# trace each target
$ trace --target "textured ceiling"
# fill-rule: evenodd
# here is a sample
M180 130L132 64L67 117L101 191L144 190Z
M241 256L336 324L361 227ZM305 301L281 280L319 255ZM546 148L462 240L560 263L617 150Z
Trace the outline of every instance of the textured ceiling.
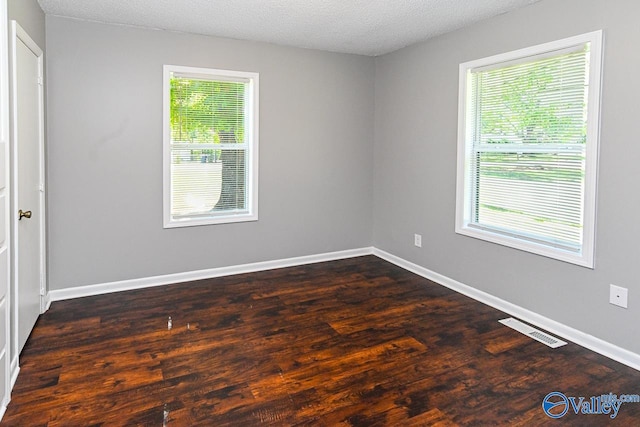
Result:
M193 33L339 52L377 56L468 25L475 22L533 3L539 0L37 0L46 14L103 22Z

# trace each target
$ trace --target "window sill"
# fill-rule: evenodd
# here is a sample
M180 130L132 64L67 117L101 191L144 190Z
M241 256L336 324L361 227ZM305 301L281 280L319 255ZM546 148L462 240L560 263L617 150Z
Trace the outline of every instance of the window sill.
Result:
M582 252L575 252L568 250L526 240L487 230L469 226L470 225L456 225L455 233L478 239L516 249L584 267L594 269L594 262L593 251L585 251L583 247Z
M175 228L212 225L236 223L241 222L251 222L258 221L258 214L239 214L237 215L233 215L210 217L189 217L181 219L173 219L165 220L164 224L164 228Z

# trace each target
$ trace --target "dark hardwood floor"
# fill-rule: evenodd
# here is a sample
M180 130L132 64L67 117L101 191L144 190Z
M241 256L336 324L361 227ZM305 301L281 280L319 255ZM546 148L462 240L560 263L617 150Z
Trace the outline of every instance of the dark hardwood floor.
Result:
M553 390L577 397L640 393L640 372L572 344L553 350L498 323L500 319L508 316L372 256L59 302L40 318L21 356L21 371L2 424L21 426L82 426L99 425L192 426L317 425L321 426L420 425L640 425L640 403L624 403L613 421L606 415L577 415L570 410L561 420L552 420L542 411L542 399Z

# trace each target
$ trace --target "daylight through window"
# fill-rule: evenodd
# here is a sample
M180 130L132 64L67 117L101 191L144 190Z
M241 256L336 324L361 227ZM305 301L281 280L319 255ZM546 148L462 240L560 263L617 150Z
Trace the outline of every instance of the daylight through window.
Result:
M592 266L595 210L595 184L598 141L600 62L601 33L597 32L460 65L461 93L458 172L457 232L582 265Z
M165 66L165 227L257 220L257 74L173 66Z

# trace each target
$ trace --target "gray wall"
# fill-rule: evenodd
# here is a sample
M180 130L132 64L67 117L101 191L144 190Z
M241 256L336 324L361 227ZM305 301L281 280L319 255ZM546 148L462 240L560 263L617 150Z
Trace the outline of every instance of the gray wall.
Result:
M20 25L38 45L41 49L46 50L45 35L45 15L36 0L8 0L7 4L9 20L16 20Z
M636 186L640 179L640 148L633 131L638 121L637 101L640 97L640 81L636 75L640 67L637 44L640 39L640 3L636 0L547 0L376 59L374 186L374 246L496 296L640 354L637 326L640 322L640 281L636 270L640 256L640 223L635 217L640 210L640 196ZM605 30L604 70L595 270L581 267L454 234L458 81L458 65L463 62L598 29ZM608 303L609 283L629 288L629 310L618 308ZM423 234L423 249L413 247L413 233Z
M330 53L210 37L91 23L47 16L47 38L49 170L49 285L52 290L203 269L371 246L374 91L374 58ZM260 72L260 181L259 222L170 229L162 228L162 64L169 64Z

